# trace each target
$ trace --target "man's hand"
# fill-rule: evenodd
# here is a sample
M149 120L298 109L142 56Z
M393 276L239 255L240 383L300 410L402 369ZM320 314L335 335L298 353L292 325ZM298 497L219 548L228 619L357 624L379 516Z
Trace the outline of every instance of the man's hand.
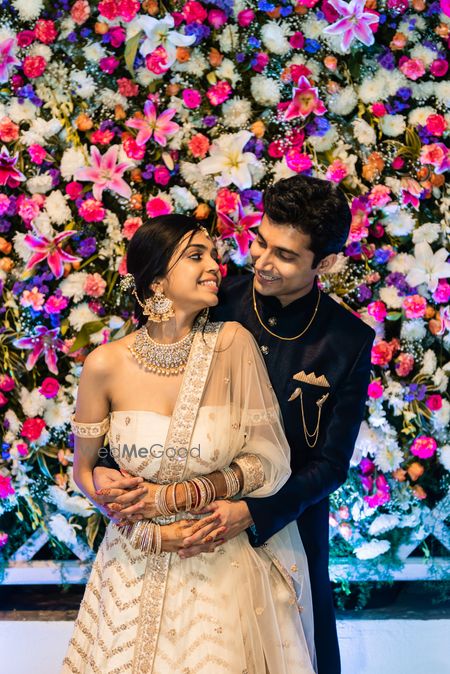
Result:
M213 531L218 531L218 536L225 531L225 527L218 526L218 515L214 513L199 520L180 520L168 525L161 526L162 552L177 552L182 551L185 539L198 534L201 538L207 537ZM212 552L214 548L214 544L208 544L204 546L203 552Z
M216 516L217 527L208 532L201 529L192 535L185 537L183 549L179 551L179 557L184 558L192 557L204 552L213 552L217 546L235 537L247 529L253 522L247 504L243 501L234 501L220 500L214 502L205 508L201 513L210 513Z

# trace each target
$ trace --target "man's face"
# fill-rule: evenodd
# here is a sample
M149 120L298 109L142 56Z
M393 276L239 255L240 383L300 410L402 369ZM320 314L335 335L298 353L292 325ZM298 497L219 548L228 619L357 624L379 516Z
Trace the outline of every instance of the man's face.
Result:
M317 266L313 267L314 254L310 249L310 236L289 225L278 225L271 222L265 214L256 236L251 245L250 250L255 271L255 288L257 292L265 296L276 296L284 306L307 293L311 288L316 275L328 270L334 263L337 255L330 255L323 259Z

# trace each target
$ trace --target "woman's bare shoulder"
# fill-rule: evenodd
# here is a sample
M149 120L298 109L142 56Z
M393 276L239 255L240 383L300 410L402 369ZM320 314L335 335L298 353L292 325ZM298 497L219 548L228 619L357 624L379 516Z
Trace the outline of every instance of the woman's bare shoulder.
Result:
M84 362L83 369L89 371L91 375L96 376L103 377L108 375L119 366L120 362L124 359L128 352L128 345L132 342L133 338L132 333L121 338L98 346L91 351Z

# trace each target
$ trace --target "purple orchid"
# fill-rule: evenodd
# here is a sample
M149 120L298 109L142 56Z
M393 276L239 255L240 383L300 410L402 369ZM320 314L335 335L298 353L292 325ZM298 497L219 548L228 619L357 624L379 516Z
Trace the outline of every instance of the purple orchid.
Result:
M8 38L0 43L0 83L4 83L8 82L10 75L10 68L20 65L21 61L16 58L13 52L15 48L15 38Z
M18 160L18 154L11 156L7 148L3 146L0 152L0 185L5 185L14 188L18 186L20 182L26 180L25 176L15 167Z
M78 257L70 254L61 249L61 245L64 240L77 233L74 229L60 233L52 239L40 234L26 234L24 238L24 242L31 250L35 251L30 258L25 266L25 270L30 270L39 263L46 259L50 268L55 278L59 278L63 275L64 267L64 262L76 262L82 259Z
M338 12L341 17L336 22L325 28L324 33L330 35L338 35L342 34L341 47L346 52L354 39L358 39L366 45L369 46L374 43L374 35L371 26L379 23L379 16L373 12L365 11L365 0L353 0L349 3L338 0L329 0L330 5Z
M27 337L19 338L13 341L14 346L23 349L30 349L31 351L27 359L26 364L27 370L31 370L36 363L39 357L43 354L47 366L50 372L54 374L58 374L57 359L56 351L65 351L66 347L64 341L57 336L59 332L59 328L50 329L39 324L35 329L34 334Z
M117 163L119 147L115 144L102 156L97 147L91 146L91 167L85 167L78 169L75 173L75 179L83 181L89 181L94 183L93 190L94 198L101 202L103 190L108 189L128 199L131 197L131 187L123 180L122 175L130 166L126 163Z
M257 212L246 214L239 199L238 206L238 219L237 223L228 216L222 213L218 212L218 218L220 222L219 229L221 239L234 238L238 246L241 255L246 256L248 252L250 243L255 238L255 234L250 229L259 225L262 218L262 212Z

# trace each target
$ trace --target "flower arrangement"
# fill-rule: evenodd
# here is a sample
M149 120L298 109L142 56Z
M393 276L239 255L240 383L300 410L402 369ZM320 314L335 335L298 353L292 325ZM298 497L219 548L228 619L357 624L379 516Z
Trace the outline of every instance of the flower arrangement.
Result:
M449 166L450 85L447 78L450 17L449 1L405 0L175 0L162 4L152 0L54 0L4 0L0 22L0 289L2 300L0 407L2 454L0 462L0 552L6 560L40 526L49 534L54 556L63 558L80 537L94 546L102 518L78 491L72 477L73 440L68 426L82 363L91 347L119 337L133 327L130 309L119 295L117 278L126 273L126 243L146 218L169 212L193 213L216 231L224 268L248 264L248 249L261 218L262 192L270 182L299 173L313 174L338 183L350 199L353 217L349 240L332 274L322 279L322 286L378 331L372 354L373 371L366 416L357 443L349 480L331 499L332 554L375 562L388 571L400 563L402 549L423 539L424 516L445 498L450 482L449 399L450 265L447 261L450 198L446 176Z

